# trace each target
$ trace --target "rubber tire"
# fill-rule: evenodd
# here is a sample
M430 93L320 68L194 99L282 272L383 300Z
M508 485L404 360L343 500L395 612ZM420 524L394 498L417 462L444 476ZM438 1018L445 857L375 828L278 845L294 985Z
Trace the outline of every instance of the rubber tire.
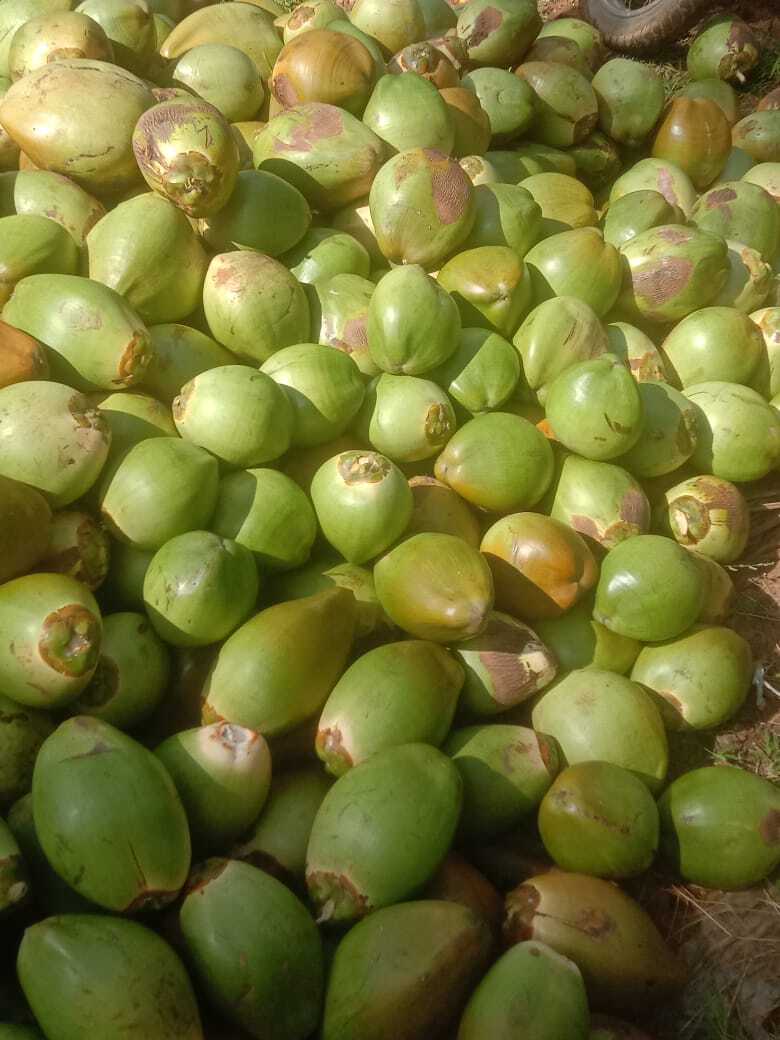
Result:
M627 8L623 0L582 0L583 17L601 31L606 43L613 49L631 52L642 52L673 42L685 33L706 11L711 5L711 0L652 0L641 8L634 10Z

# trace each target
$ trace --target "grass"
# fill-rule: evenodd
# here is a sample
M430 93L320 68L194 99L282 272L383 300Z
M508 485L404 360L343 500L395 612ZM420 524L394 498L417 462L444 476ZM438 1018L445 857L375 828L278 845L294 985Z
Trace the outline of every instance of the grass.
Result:
M780 728L771 724L760 725L750 732L749 739L740 741L740 733L726 733L722 739L726 746L717 746L711 753L713 761L717 764L725 764L734 765L758 774L775 783L780 783Z

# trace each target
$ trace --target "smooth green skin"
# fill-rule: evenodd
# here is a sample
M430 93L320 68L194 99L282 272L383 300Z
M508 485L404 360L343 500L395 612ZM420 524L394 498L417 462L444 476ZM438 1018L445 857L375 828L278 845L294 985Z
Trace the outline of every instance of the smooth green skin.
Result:
M518 353L507 339L495 332L479 328L463 328L460 333L459 344L454 354L431 374L434 379L456 403L472 415L496 410L512 396L522 379L522 369Z
M26 794L30 789L35 759L42 743L55 727L54 719L46 712L23 706L0 693L0 806L5 806Z
M340 208L365 196L387 153L387 145L367 126L344 109L318 102L310 102L285 111L272 119L254 138L253 153L255 167L277 174L298 188L314 209L327 212Z
M766 371L768 367L767 351L761 331L747 315L732 307L704 307L680 321L663 340L661 349L668 372L676 385L685 388L704 382L731 382L754 387L763 375L768 386Z
M535 139L544 144L557 148L567 148L586 138L596 126L598 117L597 99L589 80L577 70L569 66L551 62L535 61L521 64L514 72L529 83L537 96L537 114L529 130Z
M52 379L72 386L79 390L106 390L125 389L141 382L153 354L148 332L138 315L116 291L96 281L68 274L38 274L25 277L17 286L2 312L3 320L35 337L48 347ZM52 300L58 300L58 307L52 308Z
M780 197L780 161L760 163L748 169L742 176L742 180L762 187L777 201Z
M656 535L645 534L625 540L610 550L603 562L596 594L594 618L619 634L646 642L656 642L677 637L695 622L703 605L705 590L703 576L695 558L686 550L671 539Z
M491 572L483 556L463 539L452 535L427 532L417 534L398 545L375 565L374 578L376 591L383 608L394 623L415 637L448 644L480 634L484 629L494 601L494 592Z
M155 397L170 404L184 385L196 376L210 369L235 363L236 357L200 330L173 323L149 327L149 333L153 354L144 376L143 384Z
M525 727L492 723L453 730L443 747L457 768L463 782L463 806L460 822L460 832L468 839L490 839L514 829L537 808L559 769L559 758L555 743Z
M382 76L376 84L363 114L363 122L396 153L414 148L430 148L449 154L453 148L455 137L454 124L447 105L433 83L414 72Z
M208 259L186 216L171 202L152 193L136 196L120 204L96 224L87 236L90 278L118 292L146 323L153 324L181 321L199 306Z
M540 30L537 38L543 38L547 36L558 36L573 40L580 47L594 73L603 60L604 48L602 36L598 29L581 19L563 17L544 24Z
M165 14L154 12L153 17L155 32L155 49L158 53L162 45L175 27L176 23L174 19ZM171 0L171 7L178 6L180 0Z
M732 890L746 888L759 882L773 872L780 862L780 841L777 824L780 812L780 790L766 779L733 766L698 768L683 774L668 787L659 802L662 852L683 880L709 888Z
M246 839L232 850L231 857L248 862L285 881L292 879L303 882L305 873L306 851L314 819L324 798L333 782L319 766L307 765L273 777L267 799L260 815Z
M20 704L38 708L59 708L71 703L88 683L96 667L100 646L102 626L98 605L85 585L64 574L30 574L5 583L0 588L0 685L4 694Z
M151 190L168 199L193 218L208 216L226 204L235 186L240 162L238 146L229 124L214 107L196 97L174 97L158 103L138 120L132 136L133 151L142 176Z
M623 322L612 322L606 326L608 345L608 352L621 359L629 368L635 380L640 383L649 381L664 382L668 379L661 353L647 334L634 326Z
M531 273L534 295L537 302L559 296L573 296L590 305L599 317L603 317L612 308L618 297L623 276L620 254L613 246L606 242L595 228L584 227L561 232L541 241L528 252L525 259Z
M576 228L597 225L597 216L591 191L577 177L553 171L534 174L524 179L521 184L532 196L541 208L543 219L541 229L542 238Z
M353 594L357 613L356 619L355 638L359 639L379 633L383 635L395 630L378 602L371 570L360 566L344 562L342 556L331 550L324 555L319 555L303 567L274 578L271 587L273 600L278 603L301 598L334 587L341 587Z
M547 685L555 676L557 669L556 659L532 629L509 615L495 611L491 615L484 633L459 643L454 652L465 668L465 680L460 699L460 705L468 714L484 718L498 715L523 702Z
M342 434L356 415L362 403L365 390L360 372L346 353L317 344L303 342L277 351L262 365L261 370L283 389L292 406L293 416L291 444L296 447L310 447L330 442Z
M689 46L687 56L687 67L689 74L694 81L715 77L724 80L738 79L742 83L745 74L756 64L759 56L759 44L751 31L741 19L731 16L722 16L710 20Z
M472 231L476 216L473 184L457 161L439 152L423 149L413 149L395 156L383 165L372 183L369 196L369 207L376 240L385 259L392 264L419 265L428 270L437 269L447 257L458 251Z
M679 469L692 455L696 447L697 437L697 427L695 410L688 399L678 390L665 382L650 382L636 383L642 408L643 420L640 435L631 449L616 461L638 479L643 479L661 476Z
M531 278L527 266L509 246L484 246L460 252L442 267L437 278L440 287L450 293L460 312L462 325L483 327L506 336L512 336L529 310L532 300Z
M173 646L206 646L224 639L246 619L253 609L257 599L259 583L256 565L250 550L231 540L206 531L190 531L173 538L162 546L154 556L146 572L143 589L145 607L152 625L160 637Z
M564 870L616 880L639 875L651 865L658 847L659 821L655 800L644 783L629 771L607 762L589 761L570 766L557 776L540 805L538 821L540 833L546 849L558 867Z
M11 4L5 5L0 16L0 77L10 78L9 55L11 42L17 29L32 18L51 13L70 10L73 0L13 0Z
M676 639L642 648L631 674L632 679L658 695L657 703L667 727L672 730L686 729L701 730L711 729L727 721L739 711L750 690L753 674L753 661L749 644L737 633L728 628L696 626Z
M380 370L371 357L368 346L367 328L370 303L376 287L375 281L355 274L338 274L319 279L314 288L315 302L309 293L312 308L313 332L319 343L346 352L363 375L371 378L380 374Z
M722 79L715 77L707 77L702 79L698 79L686 85L676 96L695 98L703 98L714 101L722 110L731 126L738 121L738 102L737 95L733 88Z
M418 742L440 746L450 729L464 679L464 671L460 663L438 644L413 639L381 646L369 651L348 668L329 696L319 721L315 747L329 774L340 776L372 755L389 747Z
M629 192L617 198L609 205L603 223L604 240L619 249L642 232L663 225L684 223L685 219L683 212L678 206L671 205L659 191L645 188Z
M205 43L191 49L177 61L171 72L172 82L189 90L217 108L230 123L252 120L263 102L264 90L257 68L251 58L237 47L219 43Z
M350 274L368 278L371 266L371 259L365 247L353 235L331 228L311 227L294 247L284 254L282 261L299 281L306 284L312 284L339 274Z
M703 475L682 482L667 490L656 507L654 521L661 532L675 538L679 543L721 564L732 563L740 557L746 546L750 531L750 512L746 500L736 486L719 478Z
M367 332L369 352L372 360L382 371L395 374L418 375L426 373L445 361L455 352L461 327L461 319L457 304L445 290L418 265L413 264L395 268L382 277L374 292L369 306Z
M460 12L457 23L457 33L467 46L469 61L474 64L501 67L517 64L538 34L542 24L534 0L473 0ZM487 20L488 32L484 31Z
M310 317L309 306L303 288L282 264L270 257L251 249L219 254L212 260L207 272L203 290L203 307L208 326L215 339L230 351L255 363L262 363L281 348L306 341L310 334Z
M592 761L604 761L631 771L653 792L657 792L663 784L668 765L668 746L662 718L651 697L637 684L624 676L608 671L591 667L572 671L543 694L532 711L532 723L535 730L553 737L558 741L565 763L569 765Z
M254 729L268 738L288 732L318 714L344 668L352 645L357 611L354 596L344 588L336 587L302 598L268 607L243 624L221 647L203 688L203 723L224 720Z
M706 382L687 387L684 394L697 406L698 445L692 460L698 470L738 483L761 479L777 466L780 456L780 415L756 391L735 383L721 382Z
M270 76L277 57L282 47L282 38L273 25L273 15L256 5L245 6L236 2L220 5L217 10L199 8L181 20L165 42L160 53L165 58L171 59L180 57L195 46L205 43L220 43L234 46L240 40L241 48L254 62L262 79L267 80Z
M629 241L621 250L624 264L628 263L618 307L630 317L634 316L663 324L677 321L707 305L718 295L729 275L728 249L725 240L718 235L692 227L672 224L648 229Z
M651 67L646 64L624 58L615 58L602 65L593 78L592 86L598 102L599 122L602 129L611 139L629 147L638 147L649 135L660 117L665 99L663 83Z
M586 992L579 970L573 962L542 943L530 941L517 944L504 953L484 977L472 995L460 1021L456 1040L482 1040L488 1036L493 1040L511 1040L523 1034L529 1040L587 1040L589 1033L589 1016Z
M688 175L674 164L670 162L653 158L645 158L634 164L614 182L609 195L610 205L626 194L641 190L654 190L662 195L670 206L676 206L681 209L686 219L690 216L698 195Z
M206 449L228 465L242 467L256 466L280 458L290 447L295 424L294 410L286 394L270 376L244 365L229 365L215 368L202 373L184 385L172 404L173 418L180 436L189 442Z
M762 260L760 253L752 248L734 240L727 240L730 271L727 281L714 301L716 305L736 308L743 313L748 314L761 306L768 297L773 281L773 272L770 264Z
M217 212L198 221L198 231L211 250L252 249L275 258L296 246L307 233L312 219L310 207L301 192L280 177L262 170L241 170L232 194L226 205Z
M251 551L259 568L264 571L283 571L300 567L308 561L317 532L316 516L308 496L291 478L273 469L251 469L227 474L220 481L217 505L209 527L218 535L234 540Z
M177 438L159 437L142 441L130 449L119 461L115 469L107 473L99 487L99 500L101 516L114 536L137 549L157 550L173 537L191 530L206 528L214 510L218 493L219 470L217 460L202 448Z
M105 213L103 205L68 178L60 174L39 170L13 171L0 174L0 213L4 216L16 213L39 215L55 221L67 230L80 248L84 246L87 233Z
M67 386L54 382L33 381L16 384L0 389L0 421L5 435L0 443L0 475L30 485L42 493L52 507L61 508L73 502L87 492L96 481L108 457L111 435L108 425L95 409L90 408L87 399ZM67 467L62 466L63 452L74 462ZM35 444L35 453L30 451L30 444Z
M644 416L643 402L637 384L624 364L612 355L606 354L599 358L574 364L558 375L549 387L545 403L547 419L558 441L577 454L596 461L616 459L634 446L641 436Z
M421 9L415 0L357 0L350 13L350 20L355 26L368 35L375 38L386 52L393 54L423 37L425 33L425 23Z
M154 553L150 551L139 550L115 540L111 547L111 554L108 573L100 591L101 601L116 610L143 610L143 583L146 571Z
M324 983L322 943L313 920L300 900L278 880L246 863L221 859L208 860L192 878L190 890L183 901L179 918L186 951L198 982L220 1014L258 1040L304 1040L313 1032L320 1014Z
M86 716L76 716L63 723L45 742L36 761L32 790L35 825L44 853L59 875L80 894L110 911L121 912L163 906L175 898L186 879L190 864L190 837L185 813L170 776L151 752L106 722ZM96 840L101 852L96 856Z
M308 891L321 919L336 923L354 921L382 907L413 897L431 879L452 844L461 809L463 784L457 769L446 755L428 744L412 743L383 749L342 775L327 794L314 821L307 852L306 878Z
M453 434L457 426L455 413L447 394L437 383L412 376L383 373L368 386L362 408L356 419L355 428L372 447L396 463L408 463L432 458L443 448Z
M140 75L146 72L155 49L156 38L153 19L150 10L137 4L132 0L84 0L74 10L91 18L101 26L111 43L116 64Z
M435 475L473 505L499 514L527 509L539 502L553 479L554 464L551 443L533 424L519 416L501 412L494 412L475 417L455 433L436 462Z
M194 846L199 851L226 848L249 828L261 812L269 791L271 776L271 755L264 738L252 730L226 723L217 723L213 725L182 731L171 736L155 749L155 753L170 774L186 812Z
M491 184L478 183L475 187L474 196L476 215L472 231L463 244L464 250L484 246L508 246L522 259L541 236L541 209L527 190L519 185L499 183Z
M29 892L29 877L26 864L13 833L4 820L0 816L0 919L15 910L26 898Z
M472 156L462 160L462 164L468 162L470 167L474 160L480 160L477 168L478 176L474 184L482 183L481 177L489 177L488 183L497 182L519 187L519 182L533 174L557 168L555 164L547 162L544 157L527 151L521 152L522 144L518 144L513 150L494 150L486 152L484 156ZM575 171L575 163L571 160L571 172ZM559 155L566 155L563 151Z
M169 408L153 397L139 393L123 391L106 395L101 393L92 398L99 412L111 430L111 449L109 455L109 465L119 458L126 450L143 440L161 436L176 437L176 428Z
M625 539L647 533L650 527L651 514L648 500L638 481L624 468L608 463L598 462L567 454L562 460L550 489L551 497L546 504L550 516L567 524L588 539L592 539L608 550Z
M445 0L418 0L418 5L423 17L425 28L424 34L426 39L445 33L450 29L455 27L457 22L457 15Z
M28 793L12 804L7 815L7 822L21 850L32 879L36 905L45 914L68 913L98 913L99 908L78 894L56 873L43 852L36 831L33 816L32 794Z
M488 926L480 915L466 906L442 900L417 900L379 910L350 930L337 946L327 989L322 1040L360 1040L395 1036L401 1022L408 1037L428 1037L449 1026L489 961L493 941ZM421 999L420 979L430 983Z
M568 151L576 161L577 176L594 191L602 189L611 184L623 168L622 156L617 145L606 135L599 131L595 131Z
M777 305L765 307L751 314L751 318L759 327L762 333L769 358L770 377L769 384L769 397L775 397L780 391L780 299Z
M74 240L61 225L46 217L32 214L19 214L0 218L0 303L5 304L20 280L34 274L48 273L73 275L77 273L80 261L79 250Z
M592 1005L629 1012L679 988L685 980L685 968L665 942L649 915L616 885L603 879L555 870L528 880L508 894L505 924L506 941L533 939L546 944L576 963L582 974ZM595 926L583 927L583 922L598 922Z
M463 77L460 83L475 94L489 118L493 144L504 144L525 133L529 128L535 116L537 104L534 92L527 83L504 68L477 68Z
M0 102L0 121L36 166L70 177L85 191L99 195L126 190L138 183L138 168L131 146L132 131L138 119L156 100L142 80L115 65L104 62L79 59L57 61L34 71L13 85ZM75 95L81 100L75 113L72 100Z
M453 490L433 477L423 475L410 478L409 484L412 490L414 509L411 521L406 531L407 537L420 533L438 533L454 535L460 538L478 550L481 539L480 523L471 507Z
M557 376L577 362L589 360L607 352L607 342L603 327L597 315L589 304L573 296L560 296L537 305L525 319L515 334L513 341L522 361L522 371L529 387L538 392L541 402L545 399L548 387Z
M697 621L702 624L723 624L727 622L733 613L735 598L735 588L733 582L725 568L715 561L694 551L693 554L699 563L704 573L705 589L704 605Z
M137 922L93 914L84 913L50 917L26 929L18 952L17 970L24 993L48 1040L77 1040L87 1034L95 1040L130 1040L141 1035L153 1040L201 1040L203 1036L196 999L185 968L172 948L155 933ZM159 999L149 999L155 992Z
M740 148L732 147L723 169L718 179L713 186L717 186L722 183L743 179L748 172L754 167L755 162L751 156Z
M764 188L743 179L724 183L702 195L693 210L690 221L698 227L728 240L737 241L756 250L765 261L771 262L775 258L780 240L780 217L773 199Z
M93 716L122 730L131 730L147 720L158 706L167 691L171 665L169 651L156 635L144 613L122 612L108 615L103 620L103 636L99 658L95 674L74 704L72 710L76 714Z
M313 478L310 494L321 530L327 540L348 562L357 564L369 561L387 549L403 534L412 516L412 495L405 477L395 464L380 454L373 452L352 451L337 455L322 464Z
M557 660L561 674L589 667L626 675L632 667L641 648L641 644L637 641L613 632L592 618L592 603L587 600L577 604L559 618L535 621L535 628L539 636L549 648Z
M0 583L28 572L47 554L52 525L52 511L43 496L33 488L0 475Z

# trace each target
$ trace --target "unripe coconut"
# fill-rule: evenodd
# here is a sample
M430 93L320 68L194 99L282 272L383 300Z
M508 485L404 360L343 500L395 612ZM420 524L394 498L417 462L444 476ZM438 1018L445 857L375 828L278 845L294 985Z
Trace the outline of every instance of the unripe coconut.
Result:
M478 550L481 538L479 521L466 502L448 486L429 476L414 476L409 481L413 499L413 511L411 520L406 530L406 536L424 532L450 534L461 538Z
M515 334L513 342L522 360L524 375L530 389L537 391L540 401L544 401L549 386L556 377L576 363L597 357L606 352L608 346L603 326L590 305L575 297L561 296L541 303L532 310Z
M55 728L54 718L45 711L26 707L0 694L0 804L4 807L24 795L30 790L35 760L43 742Z
M442 267L438 275L438 284L449 293L459 309L463 325L488 328L505 336L512 336L530 308L532 297L531 279L528 268L509 246L484 246L460 252Z
M602 189L611 184L624 167L618 146L608 137L599 131L594 131L586 138L568 150L575 160L578 177L593 190Z
M36 569L43 572L67 574L86 585L91 591L95 591L106 578L110 557L110 538L94 518L85 512L75 511L58 511L52 519L47 546L37 563ZM35 534L34 527L32 532L25 528L24 535L25 539Z
M273 23L273 15L264 9L268 0L261 5L251 4L245 7L235 2L212 9L214 5L196 9L180 21L161 47L161 56L170 60L179 57L194 47L203 43L221 43L236 46L236 41L240 41L241 48L254 62L262 79L266 80L270 77L274 62L282 46L282 40Z
M601 574L596 594L594 618L619 634L650 643L677 637L696 621L704 601L705 589L703 574L696 559L676 542L657 535L640 535L621 542L609 552L602 563Z
M316 1024L322 1002L323 982L322 942L307 908L280 882L248 864L224 859L207 860L190 878L179 916L183 944L201 988L226 1019L258 1036L267 1031L269 1014L278 1040L296 1040L309 1034ZM288 1000L291 991L297 995L294 1001Z
M526 255L525 259L530 271L535 300L539 302L557 296L573 296L588 304L600 318L610 311L618 297L624 275L624 264L616 248L604 240L600 231L591 227L581 227L555 234L537 243Z
M477 68L462 78L462 84L476 95L489 120L492 141L495 146L505 144L522 135L529 129L536 113L537 101L534 91L528 83L503 68Z
M592 617L592 599L588 597L558 618L535 621L536 630L557 660L562 673L590 667L624 675L629 672L641 648L639 642L611 631Z
M590 550L580 535L560 521L535 513L525 512L505 516L490 527L483 537L481 548L493 575L496 593L496 602L499 608L526 621L556 617L568 610L595 585L598 575L598 567Z
M473 505L497 513L529 508L540 501L553 477L553 457L549 442L533 424L518 416L498 412L478 416L467 423L451 438L436 462L435 475Z
M697 227L727 239L739 241L757 250L770 263L774 258L780 238L780 219L777 206L767 192L759 186L743 180L722 183L702 195L692 211L691 220Z
M546 849L560 869L616 880L641 874L651 865L658 847L659 821L656 804L646 785L629 771L606 762L590 761L570 766L557 776L542 800L539 810L539 829Z
M46 555L52 534L52 512L45 498L33 488L0 475L0 584L29 571Z
M458 15L457 32L467 47L469 60L475 64L504 67L516 64L521 60L541 28L541 20L533 0L474 0Z
M315 282L316 305L312 304L313 332L320 344L345 352L364 376L372 377L380 374L380 370L371 357L368 346L368 335L367 331L370 302L376 288L375 282L356 274L336 274L331 277L324 277Z
M650 189L641 189L620 196L609 204L603 223L604 239L619 249L642 232L651 228L673 223L682 224L686 220L681 208L669 204L661 193Z
M185 384L202 372L223 365L235 364L236 358L205 333L185 325L175 324L164 324L150 327L149 334L154 354L144 374L144 386L161 401L170 404Z
M749 643L729 628L697 626L676 639L642 648L631 674L632 679L658 695L658 705L668 729L711 729L729 720L738 712L750 691L753 674L753 662Z
M732 766L700 768L683 774L672 783L659 802L662 831L662 851L685 881L710 888L732 890L755 885L773 872L780 862L780 837L777 832L780 815L780 795L776 786L762 777Z
M152 13L145 0L83 0L75 10L86 15L102 27L112 46L113 56L108 60L141 76L147 73L155 51L156 35Z
M446 55L428 40L408 45L396 53L387 66L387 72L391 74L400 74L411 71L426 79L439 89L458 86L460 79L454 65ZM442 3L446 5L446 0L441 0Z
M177 61L171 72L171 81L184 87L213 106L231 123L254 119L262 104L265 93L258 69L248 54L236 47L218 43L204 43L191 49Z
M653 157L672 162L689 175L696 188L703 189L712 183L722 171L731 150L731 135L729 123L721 108L714 101L704 98L677 97L673 99L655 134L652 149Z
M90 406L86 397L61 384L53 382L22 382L0 389L0 425L4 434L0 439L0 475L29 485L40 491L55 508L68 505L87 492L96 481L108 456L111 434L108 425L98 411ZM62 467L63 451L73 461L68 467ZM37 445L34 456L29 449L31 444Z
M536 39L543 39L549 36L562 37L573 40L581 49L587 60L591 69L594 73L603 62L606 51L601 33L591 24L578 18L563 17L544 23Z
M699 310L680 321L663 341L661 348L667 369L676 384L684 388L700 383L715 381L737 383L755 387L763 381L768 389L768 360L766 347L760 330L753 321L740 311L727 307L707 307Z
M228 200L235 186L239 165L238 148L227 121L218 110L206 102L194 98L190 100L175 99L155 105L139 120L133 133L133 150L140 169L150 187L170 200L191 217L204 217L219 210Z
M530 129L534 137L543 144L559 148L566 148L583 140L595 129L598 119L598 108L596 96L587 78L573 68L558 63L533 61L520 65L514 72L527 82L537 96L537 113Z
M730 269L727 281L714 301L715 305L733 307L746 314L761 306L767 299L773 283L773 271L769 263L763 260L758 251L737 241L727 239L729 265Z
M402 542L377 563L374 570L376 590L383 608L398 626L418 638L444 643L456 642L479 634L484 630L493 602L493 581L487 564L479 552L460 538L448 534L420 533Z
M455 139L455 126L447 105L434 84L414 72L405 72L398 75L387 75L380 78L373 90L363 113L363 122L395 152L418 148L435 149L450 155Z
M270 85L276 99L285 108L313 101L336 105L359 117L363 112L377 78L377 70L374 57L359 39L343 33L333 33L330 26L312 29L288 41L276 60Z
M236 542L205 531L190 531L168 540L155 554L145 574L143 590L146 611L157 634L168 643L175 646L204 646L224 639L245 620L254 608L258 591L258 578L256 564L249 550Z
M735 146L748 153L756 163L775 162L780 161L780 109L764 109L744 118L735 125L732 132L732 141ZM0 104L0 115L3 108Z
M490 143L491 133L489 117L476 96L465 87L444 88L439 92L447 107L454 129L454 141L451 151L455 157L460 158L474 154L481 154L488 150Z
M600 126L610 138L629 147L639 147L652 131L661 115L664 104L664 84L651 66L624 58L615 58L602 65L591 82L597 99Z
M356 428L370 443L372 447L397 463L420 461L434 456L447 444L456 429L455 413L445 391L432 381L411 376L384 373L369 385L362 409L356 420Z
M738 559L747 544L750 528L750 515L747 503L739 489L728 481L713 476L703 475L685 481L666 491L656 510L655 517L660 528L683 545L720 563L728 564Z
M73 239L61 225L46 217L30 214L18 214L0 218L0 305L4 305L12 294L17 283L28 276L41 273L76 274L79 266L79 251Z
M474 194L476 216L472 231L464 244L464 248L475 248L481 246L510 246L521 259L537 241L541 234L541 208L525 188L518 185L477 183Z
M456 659L435 643L413 640L379 646L365 654L347 669L328 698L318 724L315 748L329 773L339 776L381 750L403 744L421 742L438 746L443 742L451 726L464 677L464 669Z
M777 466L780 455L780 414L756 391L735 383L712 381L686 387L685 394L696 406L698 444L693 457L693 464L702 472L738 483L761 479Z
M666 200L669 205L680 209L687 219L697 199L697 193L688 176L673 163L647 157L636 163L616 180L612 187L609 197L610 204L629 193L641 190L653 190L659 192Z
M367 279L371 269L371 258L365 246L351 234L331 228L312 227L298 243L281 258L283 262L300 283L311 284L342 274L357 275Z
M30 18L11 35L11 44L8 55L10 78L15 81L35 70L62 58L92 59L111 63L114 58L113 48L102 26L86 13L54 9Z
M411 897L433 876L452 843L461 809L462 781L456 766L445 754L428 744L415 743L386 748L345 772L329 790L315 818L307 852L306 882L309 894L323 922L353 922L376 910Z
M498 410L514 393L521 379L521 364L517 352L509 341L498 334L481 328L463 328L461 332L458 347L453 355L433 372L436 381L455 402L472 414Z
M627 364L632 375L638 383L651 381L662 382L667 381L667 374L660 351L646 333L631 325L624 322L612 322L606 326L608 342L608 352L614 355Z
M698 434L695 410L690 401L678 390L663 382L650 381L636 384L641 402L643 417L640 436L628 452L616 460L636 477L642 479L662 476L678 469L690 459L696 448Z
M79 893L108 910L125 912L164 906L176 897L187 876L190 864L190 839L186 816L171 778L157 758L137 742L105 722L86 716L76 716L63 723L45 742L37 759L33 780L33 804L36 830L47 858L61 877ZM95 856L96 835L100 835L100 857ZM114 811L118 799L123 799L121 814Z
M739 117L739 110L737 94L734 90L725 80L715 77L708 77L703 79L694 80L678 92L678 96L693 98L703 98L715 102L722 110L730 126L735 124Z
M742 84L745 79L745 73L751 70L759 59L759 44L751 29L741 18L724 15L712 19L706 24L688 49L687 60L688 71L692 79L697 80L714 77L724 80L736 80Z

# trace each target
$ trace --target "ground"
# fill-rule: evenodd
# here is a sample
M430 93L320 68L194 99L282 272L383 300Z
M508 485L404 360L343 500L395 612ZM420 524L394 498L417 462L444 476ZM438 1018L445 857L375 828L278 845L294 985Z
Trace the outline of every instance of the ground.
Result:
M690 981L680 1004L651 1009L645 1026L660 1040L780 1040L780 880L747 892L727 894L675 884L670 878L654 874L643 879L634 892L690 965ZM745 767L780 783L780 475L746 489L753 513L753 536L743 559L730 570L737 592L734 626L751 644L760 677L743 711L733 723L708 738L689 737L673 740L672 755L677 773L702 764L729 763ZM760 62L739 92L743 115L753 110L758 99L780 83L780 0L736 0L711 6L708 16L719 11L740 14L753 28L763 45ZM689 36L647 60L663 77L670 97L687 82L685 54L695 28ZM578 0L537 0L544 20L579 14ZM301 0L281 0L284 7L295 7Z

